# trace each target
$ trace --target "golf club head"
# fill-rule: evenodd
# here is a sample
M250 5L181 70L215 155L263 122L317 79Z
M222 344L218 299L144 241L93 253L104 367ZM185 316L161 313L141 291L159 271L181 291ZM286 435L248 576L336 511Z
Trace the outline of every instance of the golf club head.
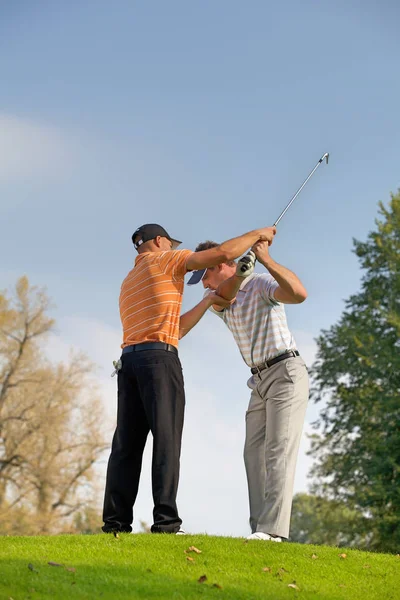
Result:
M326 164L328 164L329 157L329 153L325 153L322 158L323 161L325 159L326 160Z

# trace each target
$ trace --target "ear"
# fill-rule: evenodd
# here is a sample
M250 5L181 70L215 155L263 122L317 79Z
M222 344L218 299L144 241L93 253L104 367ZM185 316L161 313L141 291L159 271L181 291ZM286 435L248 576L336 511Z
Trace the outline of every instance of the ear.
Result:
M230 267L231 266L226 263L222 263L218 265L217 266L218 270L221 271L226 269Z
M161 238L162 240L161 236L157 236L154 238L154 242L158 248L159 247L161 246Z

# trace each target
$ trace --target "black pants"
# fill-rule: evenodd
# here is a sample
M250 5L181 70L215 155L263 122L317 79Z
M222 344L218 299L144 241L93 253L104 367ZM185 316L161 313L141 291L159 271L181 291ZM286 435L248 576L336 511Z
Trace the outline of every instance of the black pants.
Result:
M137 496L144 448L149 431L153 433L152 486L154 503L152 532L164 532L173 533L178 531L182 522L178 515L176 500L179 477L181 441L183 425L185 400L183 376L180 361L177 354L164 350L147 350L122 354L122 368L118 373L118 405L117 424L108 465L103 514L104 525L102 531L132 531L133 507Z

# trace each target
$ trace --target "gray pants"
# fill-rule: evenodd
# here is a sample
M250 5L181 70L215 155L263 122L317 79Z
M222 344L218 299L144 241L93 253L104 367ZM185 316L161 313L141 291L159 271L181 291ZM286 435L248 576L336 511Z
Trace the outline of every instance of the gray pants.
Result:
M252 392L246 418L246 436L244 456L249 491L250 513L250 524L252 532L258 531L287 538L289 533L295 471L299 446L307 407L309 387L307 369L302 357L295 357L280 362L254 376L249 382Z

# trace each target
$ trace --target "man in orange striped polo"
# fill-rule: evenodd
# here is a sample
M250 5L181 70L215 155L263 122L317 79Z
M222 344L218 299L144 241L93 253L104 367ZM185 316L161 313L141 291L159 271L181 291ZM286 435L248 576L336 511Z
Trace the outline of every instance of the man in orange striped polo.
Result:
M258 241L272 242L276 230L272 227L255 230L204 251L176 250L181 242L170 237L164 228L155 224L147 224L138 228L131 237L138 254L134 267L122 283L119 302L123 334L121 367L118 371L118 402L117 423L108 465L103 514L103 532L132 532L133 508L138 490L143 453L149 430L153 436L152 485L154 503L152 533L181 533L181 522L176 505L185 398L181 364L178 355L178 340L196 324L211 305L228 306L229 302L213 294L204 299L180 319L180 314L185 274L189 271L212 267L240 256Z

